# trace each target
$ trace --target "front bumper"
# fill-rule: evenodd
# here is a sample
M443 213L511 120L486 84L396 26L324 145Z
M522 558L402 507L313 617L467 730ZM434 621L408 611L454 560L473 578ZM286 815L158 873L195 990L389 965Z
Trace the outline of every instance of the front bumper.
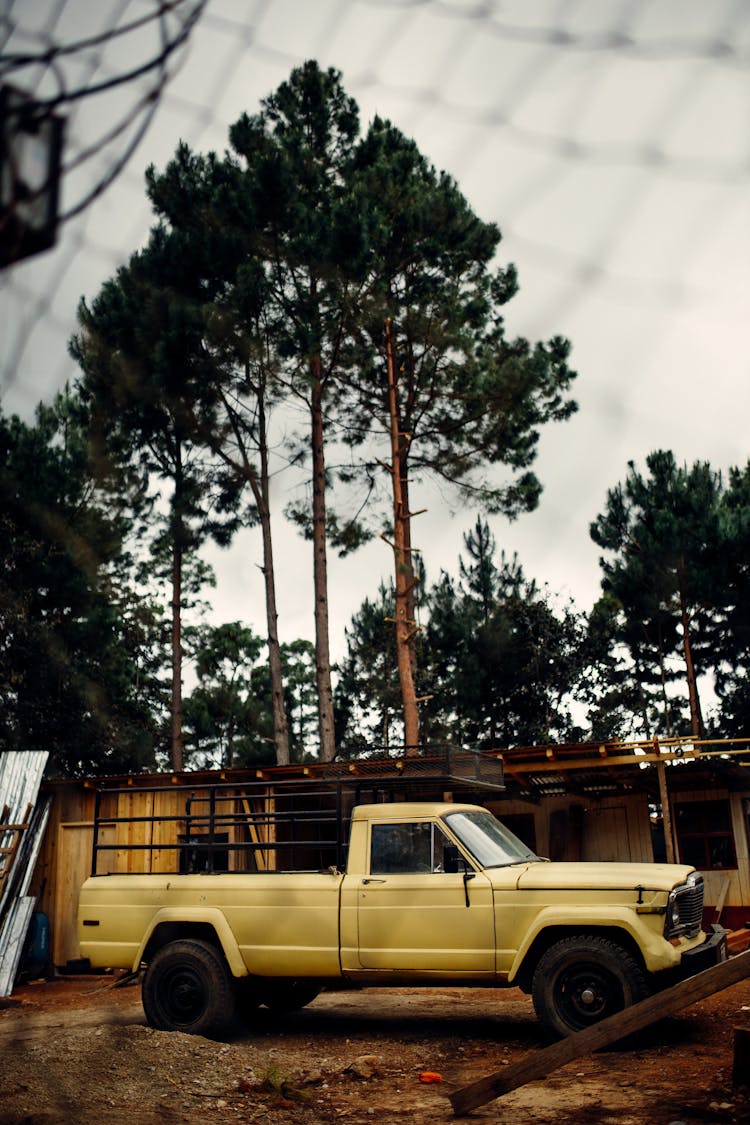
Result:
M715 965L726 961L728 957L727 944L727 931L721 926L713 924L711 928L712 932L702 944L683 953L679 973L679 979L685 979Z

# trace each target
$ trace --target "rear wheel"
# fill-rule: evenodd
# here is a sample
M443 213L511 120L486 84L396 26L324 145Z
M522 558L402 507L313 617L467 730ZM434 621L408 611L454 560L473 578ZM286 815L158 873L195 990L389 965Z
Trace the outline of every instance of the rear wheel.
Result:
M146 971L143 983L142 996L144 1009L149 1024L156 1029L217 1037L229 1029L235 1013L235 994L232 979L222 954L206 941L187 939L170 942L161 948L154 956Z
M532 993L535 1010L540 1020L557 1035L564 1036L584 1029L649 996L649 987L645 973L634 957L620 945L606 938L594 936L584 938L572 937L561 940L549 948L539 961L532 980Z

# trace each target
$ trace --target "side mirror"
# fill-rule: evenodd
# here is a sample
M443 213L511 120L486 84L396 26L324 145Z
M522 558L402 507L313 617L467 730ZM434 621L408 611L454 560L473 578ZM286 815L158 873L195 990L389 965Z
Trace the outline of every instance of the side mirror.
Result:
M444 870L447 873L465 873L467 869L466 861L455 844L449 843L445 843L443 852Z

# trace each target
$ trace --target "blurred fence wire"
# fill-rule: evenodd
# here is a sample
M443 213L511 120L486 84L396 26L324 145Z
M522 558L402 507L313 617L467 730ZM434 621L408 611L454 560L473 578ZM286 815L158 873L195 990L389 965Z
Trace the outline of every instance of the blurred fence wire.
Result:
M553 307L558 320L572 319L580 294L595 288L627 302L677 302L703 283L703 254L712 229L727 227L714 256L734 238L750 169L747 68L750 55L750 8L740 0L472 0L97 0L0 0L0 82L12 84L66 119L61 190L62 223L56 248L0 273L0 392L14 391L13 407L27 410L74 374L66 349L80 295L90 296L143 239L150 223L143 196L143 170L148 162L166 163L180 138L197 148L225 148L227 127L243 111L251 112L305 57L338 67L367 120L377 110L413 136L438 166L449 169L481 215L499 222L516 258L539 275L540 322ZM646 248L638 239L639 220L651 211L658 231ZM683 217L674 227L657 221L664 210Z

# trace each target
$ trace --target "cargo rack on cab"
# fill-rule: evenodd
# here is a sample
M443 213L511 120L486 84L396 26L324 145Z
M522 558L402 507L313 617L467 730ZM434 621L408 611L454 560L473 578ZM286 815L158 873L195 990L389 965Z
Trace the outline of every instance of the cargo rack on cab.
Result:
M150 779L129 778L127 785L110 786L105 783L96 791L91 875L156 873L175 874L344 870L353 805L404 800L441 800L458 789L462 794L504 789L502 762L493 756L472 751L451 749L411 755L373 753L300 768L299 776L290 777L283 767L221 772L221 780L207 779L206 774L171 776L171 781L153 785Z
M322 777L350 783L363 782L367 780L383 782L383 786L403 783L413 789L431 781L444 787L478 790L505 790L502 760L498 756L465 749L446 748L417 754L400 753L395 755L376 751L364 753L352 758L338 758L321 766Z

